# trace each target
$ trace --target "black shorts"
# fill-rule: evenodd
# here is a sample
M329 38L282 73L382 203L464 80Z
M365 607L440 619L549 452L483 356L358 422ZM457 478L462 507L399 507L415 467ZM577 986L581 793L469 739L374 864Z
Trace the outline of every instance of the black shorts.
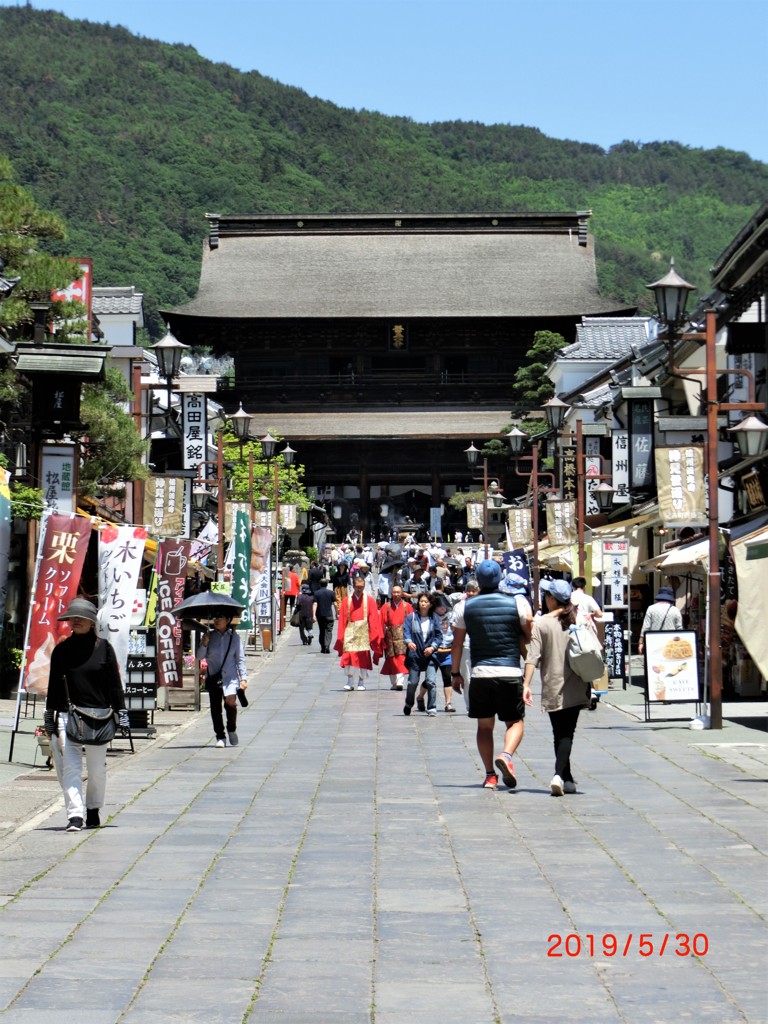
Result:
M525 716L525 705L523 699L523 679L519 676L512 677L472 677L469 686L468 717L477 719L498 717L501 722L512 723L523 720Z

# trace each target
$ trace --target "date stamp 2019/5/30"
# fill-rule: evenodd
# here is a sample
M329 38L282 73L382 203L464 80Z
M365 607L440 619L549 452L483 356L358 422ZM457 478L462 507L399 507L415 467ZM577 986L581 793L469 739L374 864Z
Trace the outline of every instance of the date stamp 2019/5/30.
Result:
M645 958L668 955L705 957L709 951L709 940L705 933L690 934L686 933L664 933L660 935L649 933L632 933L619 937L611 932L602 935L569 933L564 935L553 933L548 938L547 957L552 958L588 956L586 957L625 957L636 955Z

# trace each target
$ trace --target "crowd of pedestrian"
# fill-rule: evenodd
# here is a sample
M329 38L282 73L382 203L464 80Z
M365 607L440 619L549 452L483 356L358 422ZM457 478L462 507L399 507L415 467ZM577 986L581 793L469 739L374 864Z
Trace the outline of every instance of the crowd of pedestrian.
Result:
M483 787L495 790L501 780L510 791L518 785L512 758L523 740L526 709L532 706L531 681L538 668L542 681L541 708L550 715L555 756L550 792L556 796L577 791L570 760L579 711L591 704L592 688L569 669L567 655L568 627L575 624L594 630L602 612L597 602L584 591L585 579L541 581L541 611L534 617L528 578L504 568L503 557L483 558L484 548L381 544L370 548L351 542L328 549L322 562L313 562L296 604L301 611L300 636L305 644L311 644L311 627L318 623L323 654L330 652L333 623L337 622L335 649L344 675L344 690L366 690L375 665L394 691L404 691L403 715L410 716L414 710L437 718L439 700L443 713L454 714L456 697L463 694L468 716L476 720L476 742L484 770ZM501 749L495 750L494 732L497 719L505 728Z

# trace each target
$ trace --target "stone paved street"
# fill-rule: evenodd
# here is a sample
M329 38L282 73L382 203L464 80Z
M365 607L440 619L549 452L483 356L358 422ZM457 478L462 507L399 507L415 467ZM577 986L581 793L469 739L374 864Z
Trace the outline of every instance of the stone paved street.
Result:
M694 732L677 723L643 723L625 709L630 697L621 693L580 718L573 761L580 792L558 799L548 793L554 763L549 722L537 709L529 713L515 791L484 791L472 724L464 714L403 717L401 695L375 683L365 692L345 693L337 659L301 646L293 630L261 661L248 690L252 705L240 716L239 747L215 749L207 713L189 714L134 756L122 756L110 767L103 829L67 835L61 800L34 808L0 839L0 1018L19 1024L53 1018L87 1024L198 1022L209 1024L490 1024L559 1021L725 1024L768 1022L765 958L768 910L768 748L766 732L728 722L721 733ZM0 800L9 802L21 783L4 780Z

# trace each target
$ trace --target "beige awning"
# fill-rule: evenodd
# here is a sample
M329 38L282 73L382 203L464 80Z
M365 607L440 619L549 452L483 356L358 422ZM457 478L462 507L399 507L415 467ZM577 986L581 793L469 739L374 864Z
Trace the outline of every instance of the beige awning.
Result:
M765 579L768 572L768 528L764 528L732 542L732 550L737 576L739 596L735 628L742 642L764 678L768 678L768 631L765 627Z
M704 538L671 549L641 563L640 569L644 571L661 570L682 570L707 571L708 564L709 538Z

